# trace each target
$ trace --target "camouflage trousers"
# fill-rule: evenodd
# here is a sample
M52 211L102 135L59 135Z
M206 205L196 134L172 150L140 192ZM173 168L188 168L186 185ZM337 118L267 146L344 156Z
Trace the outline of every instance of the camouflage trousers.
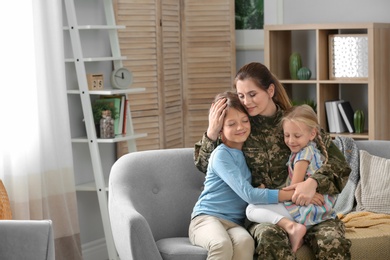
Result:
M312 248L315 255L315 259L351 259L350 251L351 243L349 239L345 238L345 227L343 222L338 219L331 219L316 225L308 229L304 238L305 244ZM275 225L268 223L252 223L248 229L256 241L256 253L258 256L258 260L267 259L277 259L290 260L297 259L291 248L287 233L281 228Z

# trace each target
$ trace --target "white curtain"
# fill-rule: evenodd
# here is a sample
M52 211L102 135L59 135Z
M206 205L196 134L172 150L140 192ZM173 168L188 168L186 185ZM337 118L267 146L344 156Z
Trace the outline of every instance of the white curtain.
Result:
M0 126L0 177L3 181L9 196L14 219L51 219L53 222L56 252L56 259L81 259L80 233L77 214L77 206L73 170L65 78L62 20L62 0L22 0L3 2L0 11L0 20L2 25L1 50L1 102L0 109L1 113Z

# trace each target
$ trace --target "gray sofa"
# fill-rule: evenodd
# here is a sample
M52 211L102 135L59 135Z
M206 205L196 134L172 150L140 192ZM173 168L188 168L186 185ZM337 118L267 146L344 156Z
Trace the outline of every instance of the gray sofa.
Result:
M54 239L51 220L0 220L0 259L9 260L55 260L54 243Z
M194 165L192 148L179 148L177 149L155 150L131 153L123 156L114 164L111 170L109 182L109 213L115 244L121 260L133 259L138 260L176 259L181 260L205 260L208 252L200 247L192 246L188 239L188 228L192 209L201 191L204 179L204 174L198 171ZM351 237L352 243L352 259L381 259L372 251L380 250L380 255L389 257L390 234L373 234L360 236L354 231ZM390 158L390 141L357 141L358 149L363 149L374 155ZM313 259L314 255L309 247L305 245L297 253L297 259ZM372 250L370 241L373 241L380 246Z

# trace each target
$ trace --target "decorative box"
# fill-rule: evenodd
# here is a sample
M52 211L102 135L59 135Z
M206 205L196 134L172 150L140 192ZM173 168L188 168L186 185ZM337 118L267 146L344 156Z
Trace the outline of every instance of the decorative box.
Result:
M368 36L365 34L338 34L334 35L329 35L329 79L338 79L343 78L350 79L368 79L368 58Z
M87 74L88 89L91 90L102 90L103 88L104 82L103 78L103 74Z

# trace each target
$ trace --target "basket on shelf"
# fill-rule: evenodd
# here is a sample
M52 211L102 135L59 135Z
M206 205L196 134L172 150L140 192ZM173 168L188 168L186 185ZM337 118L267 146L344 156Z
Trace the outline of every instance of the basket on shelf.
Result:
M7 192L4 185L3 184L2 180L0 180L0 219L3 220L8 220L12 219L12 214L11 210L10 203Z

